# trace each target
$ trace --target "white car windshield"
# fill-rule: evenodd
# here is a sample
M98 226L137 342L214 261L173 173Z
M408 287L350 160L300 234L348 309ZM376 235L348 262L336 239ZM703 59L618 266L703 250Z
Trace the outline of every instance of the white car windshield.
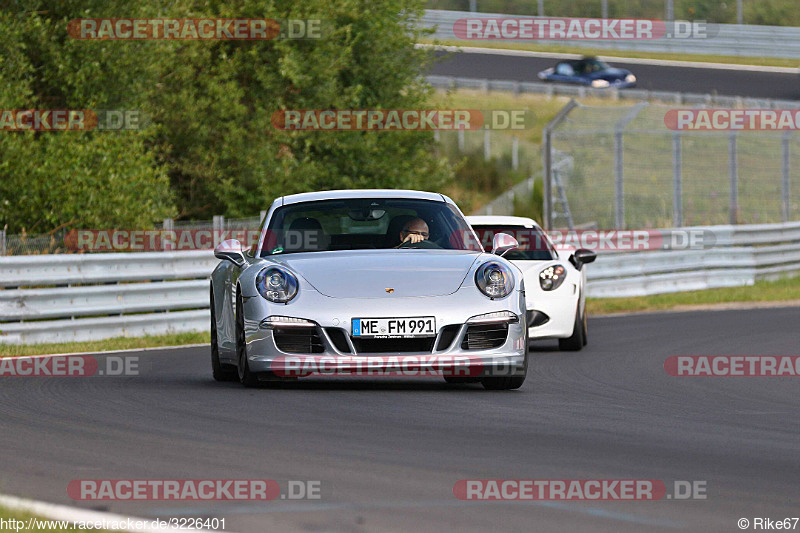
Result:
M261 256L307 252L342 250L401 249L440 249L482 251L481 245L475 240L473 231L457 210L449 203L429 200L409 199L366 198L354 199L324 200L291 204L276 209L271 218L262 245Z
M507 260L551 260L559 257L541 228L497 224L499 225L474 225L473 228L476 232L481 243L487 251L491 250L494 235L498 233L504 233L512 235L518 241L519 247L503 255Z

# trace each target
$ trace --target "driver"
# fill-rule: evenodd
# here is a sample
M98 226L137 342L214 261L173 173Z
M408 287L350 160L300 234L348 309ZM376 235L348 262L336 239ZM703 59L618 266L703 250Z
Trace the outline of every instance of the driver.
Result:
M429 229L427 224L422 218L414 218L406 223L400 233L401 244L395 247L396 248L402 247L404 243L414 244L425 241L429 238Z

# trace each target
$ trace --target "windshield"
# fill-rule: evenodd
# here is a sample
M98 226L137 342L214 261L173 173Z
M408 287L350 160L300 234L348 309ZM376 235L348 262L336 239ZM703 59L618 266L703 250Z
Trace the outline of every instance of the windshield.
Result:
M519 242L519 247L506 253L503 257L509 260L550 260L558 258L557 253L544 233L540 228L529 228L521 226L505 225L474 225L473 228L476 232L485 251L491 251L493 239L496 233L505 233L514 237Z
M587 59L583 61L583 73L591 73L604 71L609 69L611 67L606 63L597 59Z
M315 201L286 205L275 210L269 223L262 247L261 256L307 252L342 250L399 249L440 249L482 251L471 229L455 207L447 203L428 200L367 198Z

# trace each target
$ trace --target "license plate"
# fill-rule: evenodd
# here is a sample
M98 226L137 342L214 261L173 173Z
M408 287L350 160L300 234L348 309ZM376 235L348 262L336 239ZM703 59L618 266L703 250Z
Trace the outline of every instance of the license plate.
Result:
M434 317L410 317L406 318L356 318L352 319L352 335L355 337L365 337L388 338L397 337L401 338L418 337L427 337L436 335L436 326Z

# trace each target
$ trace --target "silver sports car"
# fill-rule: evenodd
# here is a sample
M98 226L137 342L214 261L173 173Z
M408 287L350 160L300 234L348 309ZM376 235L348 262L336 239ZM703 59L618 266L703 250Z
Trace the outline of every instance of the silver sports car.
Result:
M349 190L296 194L275 199L264 219L259 240L247 251L234 239L219 244L214 255L223 260L214 270L211 281L211 346L213 375L216 380L238 380L247 386L317 375L415 376L440 375L449 383L480 382L487 389L515 389L522 385L526 376L528 344L523 276L518 268L500 256L518 245L514 237L497 233L491 253L487 253L453 201L442 194L397 190Z

